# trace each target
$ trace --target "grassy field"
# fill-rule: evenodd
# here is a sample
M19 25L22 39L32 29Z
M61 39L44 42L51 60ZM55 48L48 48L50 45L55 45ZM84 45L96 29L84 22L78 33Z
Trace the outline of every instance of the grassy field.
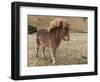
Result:
M56 65L64 65L79 64L85 64L89 63L87 61L87 33L72 33L70 34L71 38L70 41L63 41L62 39L62 41L56 52L56 61L57 61ZM47 66L52 65L52 63L51 54L49 49L46 49L45 54L46 52L46 59L44 59L42 54L41 51L42 48L40 49L39 54L39 58L36 58L36 45L37 47L36 43L35 39L36 41L36 34L29 34L28 37L28 66Z
M86 17L71 17L65 16L67 17L63 17L61 18L66 18L68 21L70 25L70 41L63 41L62 39L61 43L56 52L56 65L70 65L75 64L73 65L78 64L87 64L88 58L87 51L88 53L87 44L88 46L87 42L88 44L87 40L88 40L87 38L88 32L87 28L88 30L88 18ZM43 58L43 55L41 51L41 49L40 47L39 54L39 58L36 58L36 33L32 33L34 34L28 34L28 62L28 66L47 66L52 65L52 61L51 54L49 49L46 49L46 59ZM28 25L31 25L37 28L37 30L42 29L48 29L48 27L50 23L53 19L57 18L57 16L35 16L29 15L28 18Z

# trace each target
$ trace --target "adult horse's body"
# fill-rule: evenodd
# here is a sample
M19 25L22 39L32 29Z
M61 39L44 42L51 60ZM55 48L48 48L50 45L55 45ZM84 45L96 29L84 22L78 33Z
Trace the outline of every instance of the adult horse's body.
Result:
M43 54L45 59L45 47L51 48L50 49L52 53L52 57L53 63L54 65L56 63L55 58L56 49L57 49L60 44L60 43L63 38L64 41L66 36L67 36L67 40L71 39L70 38L69 33L69 26L68 22L65 21L65 19L54 19L50 24L49 31L44 29L39 30L37 33L37 42L36 40L37 44L37 52L36 57L38 57L38 52L40 44L43 48Z

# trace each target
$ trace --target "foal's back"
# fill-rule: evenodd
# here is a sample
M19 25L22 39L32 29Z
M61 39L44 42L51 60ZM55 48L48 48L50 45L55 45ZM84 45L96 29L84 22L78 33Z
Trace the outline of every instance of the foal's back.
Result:
M38 31L37 34L37 42L39 46L39 44L45 47L50 47L50 41L49 43L50 39L50 36L48 31L44 29L42 29Z

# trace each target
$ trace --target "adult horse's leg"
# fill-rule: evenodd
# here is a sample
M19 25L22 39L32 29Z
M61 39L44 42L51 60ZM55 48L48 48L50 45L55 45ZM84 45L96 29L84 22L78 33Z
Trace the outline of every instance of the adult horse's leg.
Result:
M52 64L56 64L56 49L51 49L52 56L52 60L53 60Z

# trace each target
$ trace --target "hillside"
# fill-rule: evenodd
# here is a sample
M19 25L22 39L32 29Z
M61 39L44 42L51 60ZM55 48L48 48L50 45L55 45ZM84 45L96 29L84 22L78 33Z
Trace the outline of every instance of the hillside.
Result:
M66 18L70 24L70 30L73 32L87 32L88 22L88 18L86 17L63 17L61 18ZM48 27L50 23L53 19L57 18L57 16L35 16L29 15L28 18L28 25L31 25L37 27L37 29L48 29Z

